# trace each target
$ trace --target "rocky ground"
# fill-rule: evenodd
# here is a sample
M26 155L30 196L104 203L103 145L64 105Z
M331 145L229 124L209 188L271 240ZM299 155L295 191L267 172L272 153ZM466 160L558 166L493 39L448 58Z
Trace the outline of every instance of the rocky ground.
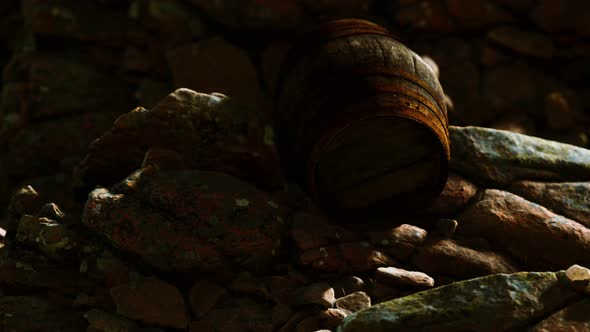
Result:
M0 64L4 65L0 111L0 204L7 207L0 215L0 331L19 332L55 331L282 331L590 331L590 150L586 150L590 102L588 81L590 28L585 16L587 1L422 0L370 1L246 0L242 1L172 0L115 1L25 0L0 4ZM336 217L325 213L297 185L284 178L274 142L271 101L277 72L290 35L324 17L367 17L386 26L431 63L449 97L452 156L448 182L438 200L413 210Z
M590 331L587 311L590 281L590 241L590 150L507 131L477 127L450 127L453 155L449 179L442 195L425 209L396 214L339 219L326 215L292 184L283 190L266 190L281 174L270 172L245 173L263 161L273 170L280 169L271 138L265 137L264 124L253 119L241 140L227 134L237 118L228 115L240 109L222 97L180 88L150 109L135 109L119 117L111 129L94 142L74 177L80 188L93 186L80 217L44 200L32 186L22 187L11 199L0 261L2 323L5 331L147 331L152 330L225 331L387 331L394 330L463 331ZM200 136L187 137L183 127L196 129L218 128L208 133L209 141ZM170 133L164 141L151 141L146 132ZM144 157L130 153L142 146L148 147ZM137 169L116 180L127 168ZM99 183L115 182L105 187Z

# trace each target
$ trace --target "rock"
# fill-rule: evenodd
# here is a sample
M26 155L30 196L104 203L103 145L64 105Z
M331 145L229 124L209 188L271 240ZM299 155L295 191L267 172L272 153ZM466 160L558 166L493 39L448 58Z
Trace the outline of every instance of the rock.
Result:
M313 316L311 317L307 317L302 320L296 325L295 332L299 332L316 331L320 329L320 322L318 318L318 317Z
M365 282L361 278L354 276L346 276L334 282L332 285L335 291L336 298L340 298L340 297L360 291L364 291L366 287Z
M289 274L287 275L273 276L267 277L266 281L271 294L272 298L276 303L285 304L289 304L293 302L295 296L297 291L307 283L307 280L302 280L299 275L293 274Z
M83 113L68 116L60 117L58 121L44 121L28 125L17 132L7 136L6 140L0 139L0 144L4 144L8 147L0 155L0 183L5 182L14 187L30 184L45 197L65 208L74 204L55 199L57 197L72 197L70 190L63 190L69 187L70 175L74 167L82 158L90 142L107 129L115 117L115 113L110 112L118 108L107 108L108 111ZM5 199L1 196L0 203ZM30 180L35 180L35 184Z
M520 179L539 180L550 181L554 180L565 181L582 181L590 178L590 151L582 148L529 136L497 130L477 127L450 127L451 144L454 148L450 167L458 172L469 176L481 182L502 186L506 186Z
M321 326L326 328L333 329L337 327L342 321L346 317L351 313L347 310L336 308L330 308L321 312L318 316L319 321Z
M402 287L407 286L419 288L429 288L433 287L435 283L433 278L422 272L409 271L402 269L391 267L382 268L377 269L375 273L375 279L389 285Z
M89 328L93 329L93 331L99 332L108 332L112 331L123 332L139 332L138 329L139 329L136 323L123 317L97 309L92 309L84 314L84 316L90 324Z
M494 24L505 22L511 22L515 20L509 13L488 0L474 0L467 3L460 0L446 0L446 2L449 14L456 19L461 27L472 30L475 29L479 29Z
M515 10L526 12L532 8L534 4L535 0L494 0L494 3L495 2L502 6Z
M437 221L435 225L435 233L440 236L449 238L453 236L458 225L457 221L453 219L448 219L444 218L437 220Z
M371 299L365 292L359 291L336 299L335 306L337 308L345 310L352 313L371 307Z
M473 198L477 192L477 187L468 180L454 173L450 173L445 186L441 193L433 202L429 208L428 212L441 217L451 217L460 212L469 202Z
M41 207L43 203L39 194L32 186L28 185L18 189L12 197L10 203L8 207L8 211L16 217L20 218L22 215L26 214L33 215L37 213Z
M441 0L424 0L405 7L395 9L394 13L395 21L400 25L422 30L449 32L455 30L455 25L449 16Z
M567 279L571 284L574 289L584 291L590 294L590 269L577 265L573 265L567 269L565 275Z
M529 66L522 62L499 65L490 68L482 78L480 90L482 95L479 101L480 107L484 106L485 114L485 120L490 121L494 120L499 114L524 114L529 113L534 114L543 109L542 99L545 93L552 88L552 78L547 74L542 74L534 70Z
M534 32L517 29L512 27L505 26L495 28L488 31L487 38L491 41L521 54L545 59L549 59L553 56L554 48L552 40L541 34Z
M4 84L2 88L2 107L4 114L20 114L25 121L38 121L54 116L66 116L79 115L83 113L100 112L117 114L131 106L131 93L125 81L117 74L108 72L101 68L82 61L83 56L72 52L33 52L14 55L4 70ZM92 139L109 127L103 127ZM27 0L29 2L46 3L45 1Z
M52 303L39 297L33 296L2 296L0 299L0 312L2 315L0 321L0 330L5 331L31 332L40 331L52 331L75 332L84 331L87 325L81 313L72 310Z
M302 9L297 1L289 0L274 0L262 1L250 0L235 2L227 1L189 0L194 4L203 10L210 16L230 30L239 31L247 31L254 32L262 30L271 31L284 31L291 30L304 22L305 17Z
M551 33L566 32L572 32L579 35L590 36L590 30L587 26L587 19L585 15L590 9L589 3L582 1L561 1L557 2L549 0L542 0L537 2L530 15L532 21L544 30Z
M299 290L298 294L295 299L295 304L305 305L308 304L313 304L321 306L325 308L332 308L336 302L334 290L329 284L323 283L314 283Z
M190 42L195 38L202 38L209 34L209 29L194 7L182 1L176 0L148 0L145 12L139 13L138 20L151 20L143 23L152 25L158 29L159 41L164 42L167 49L175 45ZM137 3L132 4L132 6L136 5ZM140 17L144 15L148 17Z
M458 39L451 39L437 44L436 58L441 66L441 74L440 83L444 86L444 90L448 95L452 101L453 106L449 112L449 117L455 117L464 123L475 124L480 124L498 115L495 112L489 111L487 105L482 105L481 101L482 90L478 88L482 81L481 71L477 63L475 63L471 44L467 41ZM454 58L452 55L438 55L447 51L449 47L459 47L452 53L457 53ZM478 112L473 112L474 107L477 107ZM443 63L448 63L444 67Z
M522 114L508 114L503 116L502 116L491 124L490 127L494 129L503 130L525 135L534 136L536 131L535 124L531 120L530 115Z
M253 182L265 188L276 187L281 176L277 153L273 139L273 132L269 121L260 114L234 104L227 97L217 94L203 94L185 88L177 90L165 98L149 111L140 107L119 117L111 130L93 142L86 157L77 168L75 173L76 185L82 193L89 191L97 184L107 186L118 182L140 166L148 148L153 147L177 152L188 168L224 172Z
M514 264L507 258L497 253L490 251L475 250L462 245L454 240L446 239L432 241L421 247L417 254L413 257L412 261L420 270L430 274L441 274L458 277L464 279L498 273L511 273L519 271Z
M43 36L77 40L84 42L93 42L108 46L122 46L127 40L127 32L130 28L130 22L127 18L126 10L117 10L102 8L99 4L94 2L60 1L26 0L23 3L23 12L26 24L34 33Z
M223 288L214 283L204 280L198 281L190 288L189 298L193 314L199 318L205 315L218 303L228 296L228 292Z
M231 283L229 287L231 291L240 294L251 296L256 296L265 299L271 297L269 292L264 282L247 272L241 272Z
M188 169L184 160L183 156L177 152L172 150L159 148L149 148L146 152L143 160L141 166L143 168L150 166L156 167L161 170L179 170Z
M391 257L402 260L411 256L415 251L419 247L423 244L427 235L427 231L415 226L407 224L403 224L388 231L382 232L370 232L369 235L370 242L375 245L383 248Z
M64 217L66 216L64 212L62 212L58 205L54 203L48 203L44 205L43 205L39 211L37 216L59 221L63 221Z
M559 214L572 219L590 228L590 183L586 182L558 182L554 183L527 181L519 181L510 186L507 190L528 200L541 205Z
M355 273L369 271L382 266L398 265L395 261L385 254L375 249L369 244L365 242L355 242L351 243L346 243L307 250L301 254L300 259L301 264L306 265L310 265L313 269L326 272L341 273Z
M321 1L313 0L303 0L301 4L305 11L312 15L317 16L324 20L352 17L365 17L369 15L369 8L371 4L371 0L319 0Z
M177 288L154 277L140 277L139 280L133 280L128 284L113 287L110 291L113 300L117 308L117 313L126 317L142 321L149 324L154 324L181 329L188 327L188 321L183 298Z
M162 172L147 168L134 173L110 191L103 188L92 191L84 208L83 223L121 249L138 255L152 266L166 270L179 270L197 268L213 270L235 265L257 270L267 267L281 245L285 227L288 220L287 211L271 201L269 197L249 184L225 174L197 170Z
M64 225L47 218L27 215L23 215L19 222L16 234L16 240L20 243L38 247L43 253L52 258L56 258L73 253L75 248L77 249L79 237L70 230Z
M370 308L347 317L338 328L337 332L372 331L414 331L427 328L432 331L498 331L515 330L532 321L542 318L576 299L578 295L570 288L562 272L554 273L550 272L536 273L531 271L513 274L498 274L451 284L376 305Z
M195 44L189 44L183 45L169 51L167 55L167 59L172 71L175 86L186 88L203 93L221 93L232 99L236 105L258 109L268 114L263 108L266 102L258 84L257 72L247 53L219 37L202 40Z
M526 331L529 332L549 332L554 331L567 332L590 331L590 320L588 317L588 313L590 310L590 299L586 298L568 306L564 309L560 310L536 324L531 328Z
M545 100L545 113L547 126L553 129L560 130L565 130L574 128L576 125L577 116L574 112L573 106L575 102L572 93L568 93L560 91L554 91L546 95Z
M309 249L321 247L336 243L358 241L360 238L357 233L347 230L341 226L330 223L328 220L320 216L303 213L296 213L293 218L293 224L291 234L298 248L304 251Z
M272 314L272 321L273 329L276 330L286 323L293 314L293 310L291 309L289 305L279 303L274 306L273 305Z
M219 305L207 314L204 319L213 327L210 331L219 331L272 332L272 324L271 315L272 307L266 303L259 303L249 298L231 298Z
M510 193L498 190L487 189L481 200L467 209L460 218L457 233L464 236L485 238L509 252L522 263L524 268L554 267L566 268L574 264L590 265L590 258L587 254L590 249L590 230L577 222L555 214L543 207Z

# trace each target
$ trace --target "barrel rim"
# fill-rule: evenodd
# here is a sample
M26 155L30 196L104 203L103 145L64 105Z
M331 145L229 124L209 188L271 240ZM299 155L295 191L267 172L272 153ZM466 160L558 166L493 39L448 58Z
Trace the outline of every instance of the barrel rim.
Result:
M363 117L359 117L352 121L341 121L338 126L335 126L327 132L318 140L309 153L307 159L306 171L307 177L305 180L309 193L315 201L324 203L320 196L316 181L317 168L319 167L319 157L327 146L342 133L360 121L371 120L382 118L403 118L420 124L429 131L441 146L443 151L439 155L439 161L440 169L439 176L436 177L437 182L432 185L431 197L427 197L428 200L434 198L442 192L447 181L450 158L450 139L440 136L438 132L427 123L416 118L413 109L401 106L411 112L405 114L397 112L393 114L374 113Z

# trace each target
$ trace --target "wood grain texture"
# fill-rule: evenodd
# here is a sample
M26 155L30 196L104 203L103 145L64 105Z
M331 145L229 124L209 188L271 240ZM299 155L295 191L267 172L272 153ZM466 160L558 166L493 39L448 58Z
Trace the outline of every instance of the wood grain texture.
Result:
M435 74L420 57L386 33L384 29L362 20L338 20L326 24L294 46L283 66L276 99L275 118L279 147L286 171L303 185L314 198L329 207L342 209L361 208L390 199L394 201L403 196L423 200L436 196L445 184L450 153L446 107L443 102L444 92Z

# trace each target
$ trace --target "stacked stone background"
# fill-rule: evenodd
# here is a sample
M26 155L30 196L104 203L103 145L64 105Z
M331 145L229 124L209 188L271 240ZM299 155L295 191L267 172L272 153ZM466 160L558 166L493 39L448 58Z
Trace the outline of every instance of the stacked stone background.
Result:
M590 26L584 15L590 8L586 1L519 0L339 1L276 0L210 1L153 0L119 1L26 0L0 4L1 25L2 97L0 108L0 204L8 207L0 225L0 328L9 331L321 331L376 331L430 328L441 330L484 331L526 330L531 331L590 331L587 317L590 271L574 264L590 267L590 152L587 147L590 82ZM384 25L419 54L430 57L451 102L452 172L442 196L425 210L361 217L352 225L325 215L293 184L284 185L268 119L277 72L290 37L324 18L366 17ZM548 140L467 125L487 126L552 139Z

